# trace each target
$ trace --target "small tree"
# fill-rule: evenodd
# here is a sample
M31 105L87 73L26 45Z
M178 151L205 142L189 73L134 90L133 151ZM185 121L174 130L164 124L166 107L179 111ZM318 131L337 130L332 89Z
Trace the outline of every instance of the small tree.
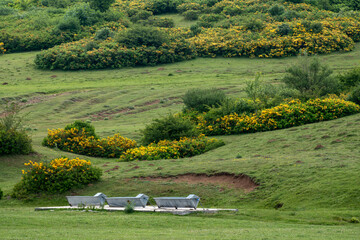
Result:
M90 5L92 9L98 10L102 12L106 12L115 1L116 0L89 0Z
M286 69L286 74L282 80L288 86L296 89L300 91L301 95L305 98L317 97L327 95L325 94L338 93L339 91L339 85L337 80L331 76L333 72L328 65L321 64L317 57L310 58L305 54L304 56L300 56L298 62L294 65Z

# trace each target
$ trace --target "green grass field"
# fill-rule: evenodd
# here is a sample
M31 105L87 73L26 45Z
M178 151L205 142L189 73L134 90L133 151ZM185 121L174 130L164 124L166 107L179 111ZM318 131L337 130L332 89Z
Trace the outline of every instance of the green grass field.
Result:
M60 195L43 195L31 200L23 201L6 198L0 201L0 239L67 239L71 238L88 239L303 239L357 239L360 234L359 224L350 223L351 217L360 218L360 194L358 184L360 180L360 114L335 120L270 132L217 137L225 140L225 146L192 158L124 163L111 159L94 158L83 156L105 171L101 181L88 187ZM230 59L218 58L211 59L201 58L192 61L148 67L95 71L47 71L34 69L33 62L36 52L0 55L0 97L4 100L18 100L24 107L25 125L33 139L35 154L27 156L10 156L0 157L0 187L6 195L10 194L13 187L20 179L23 163L29 160L48 160L61 156L73 157L77 155L41 147L41 140L46 136L48 128L61 128L77 119L91 120L100 136L112 135L116 132L139 141L140 130L153 119L169 113L179 112L183 107L181 98L188 89L199 87L220 87L230 96L245 97L243 89L247 80L253 80L256 72L261 72L264 81L275 84L279 84L285 70L297 58L262 59L234 58ZM238 213L198 214L186 216L176 216L169 214L152 214L138 213L127 215L123 213L58 211L52 212L34 212L34 206L66 205L66 194L91 195L100 191L110 196L136 195L141 192L153 196L182 196L194 193L201 196L203 207L239 208ZM217 184L195 184L166 181L155 182L136 178L142 176L172 176L188 173L204 173L209 175L223 172L248 175L261 185L251 193ZM359 64L360 56L360 44L353 52L332 54L320 57L321 61L328 64L337 73L350 69ZM324 149L314 150L318 144L324 145ZM274 209L280 202L282 206L279 210Z

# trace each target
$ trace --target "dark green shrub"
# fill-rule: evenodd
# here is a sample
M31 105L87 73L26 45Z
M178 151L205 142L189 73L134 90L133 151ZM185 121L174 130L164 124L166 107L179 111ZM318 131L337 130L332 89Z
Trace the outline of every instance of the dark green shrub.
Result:
M331 76L333 71L329 67L328 65L321 64L318 58L310 58L306 56L299 57L298 63L292 66L286 70L286 75L282 80L288 87L298 89L304 98L309 98L323 96L327 94L335 94L339 92L340 88L339 81Z
M94 41L91 41L87 43L84 48L85 48L85 51L91 51L95 49L98 49L99 48L99 44L98 43Z
M352 90L348 98L346 99L349 101L351 101L355 103L360 105L360 84Z
M101 14L102 17L105 21L110 22L114 21L115 22L119 21L121 19L125 27L129 26L128 25L128 21L124 19L124 13L123 13L119 11L110 11L110 10Z
M66 17L62 19L61 19L57 26L57 29L62 32L65 31L73 32L77 32L80 31L81 27L79 19L75 17Z
M141 142L145 145L152 143L156 143L162 140L180 140L181 137L193 137L198 135L193 124L190 120L175 116L169 113L166 117L158 119L154 119L152 123L146 126L141 132L143 135Z
M135 212L134 207L134 205L130 202L128 202L124 210L125 215L126 214L130 214Z
M264 27L264 23L261 19L251 18L247 20L246 20L244 24L244 27L247 29L251 31L259 31L263 29Z
M280 25L278 25L277 29L277 33L282 36L289 35L292 31L291 27L288 24L284 23Z
M198 24L193 24L195 25L191 25L190 29L193 35L195 36L201 33L202 29Z
M167 35L159 30L152 27L137 25L134 26L124 31L119 34L117 40L120 43L125 45L128 47L144 46L142 45L149 46L158 47L169 41L169 39Z
M353 69L352 69L344 73L339 75L338 78L343 85L347 88L350 88L355 86L360 83L360 67L358 67Z
M145 25L149 25L157 27L168 28L173 28L175 25L174 20L172 18L160 17L148 17L150 18L145 21L139 21L138 23Z
M33 151L32 150L31 139L26 133L24 130L13 130L15 129L6 130L2 127L0 125L0 155L15 154L28 154Z
M217 3L221 1L222 0L201 0L201 3L205 4L209 7L211 7L215 5Z
M138 11L130 17L130 20L134 23L135 23L141 20L146 20L154 14L150 11L142 10L140 10Z
M277 4L273 5L273 6L269 8L269 13L273 16L279 16L281 15L285 12L285 8L283 6Z
M82 3L74 6L67 11L64 17L65 18L72 17L70 18L75 18L79 19L81 25L85 26L89 26L94 24L100 20L100 16L99 12L96 11L90 7L89 3Z
M222 12L223 14L233 16L240 15L242 13L242 9L238 7L234 7L228 6L224 8Z
M95 127L89 123L83 122L85 121L77 120L75 122L66 126L65 126L64 130L70 130L74 128L80 131L78 132L81 133L86 133L84 134L88 137L92 136L96 138L97 139L98 137L95 132Z
M40 4L47 7L62 8L67 8L70 4L70 0L41 0Z
M13 14L15 11L13 8L5 6L0 6L0 16L4 16Z
M106 12L115 1L116 0L88 0L89 4L90 2L90 7L96 10L98 10L102 12Z
M227 99L218 107L210 108L210 110L204 115L204 119L208 121L215 121L215 120L227 115L233 114L235 113L239 115L244 114L248 114L256 112L258 108L254 102L246 99L241 99L237 100L231 99Z
M96 32L94 38L96 40L105 40L110 37L113 37L114 34L113 33L109 28L105 27L105 28L100 29L97 31Z
M308 30L315 33L319 33L323 30L323 26L322 23L318 22L312 22L310 25Z
M1 200L3 196L3 192L0 188L0 200Z
M297 3L301 3L304 1L302 0L286 0L286 2Z
M199 17L200 11L196 10L189 10L182 13L182 16L183 14L185 20L192 21L194 21L198 19Z
M147 3L146 9L147 9L151 11L155 14L159 14L166 13L176 12L176 7L182 3L182 0L148 0Z
M298 18L302 17L301 16L298 12L291 10L287 10L287 12L286 10L282 16L285 19L292 20Z
M192 109L200 112L204 112L208 111L210 107L216 107L220 106L222 102L226 99L226 96L224 92L220 90L213 88L211 89L194 89L187 91L184 97L183 96L183 101L185 105L185 109L189 109L190 110Z

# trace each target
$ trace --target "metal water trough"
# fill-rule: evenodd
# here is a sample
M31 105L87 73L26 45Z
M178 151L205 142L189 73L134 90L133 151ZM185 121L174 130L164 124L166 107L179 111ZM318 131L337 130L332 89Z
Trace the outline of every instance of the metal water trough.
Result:
M70 206L103 206L105 205L105 201L106 195L102 193L98 193L93 196L66 196L67 199Z
M126 207L129 203L133 204L134 207L141 207L145 208L146 205L149 199L149 198L147 195L143 194L139 194L135 197L107 197L106 200L110 207Z
M187 197L164 197L154 198L158 207L160 208L163 207L174 207L175 209L180 208L192 208L196 209L198 204L201 198L193 194L191 194Z

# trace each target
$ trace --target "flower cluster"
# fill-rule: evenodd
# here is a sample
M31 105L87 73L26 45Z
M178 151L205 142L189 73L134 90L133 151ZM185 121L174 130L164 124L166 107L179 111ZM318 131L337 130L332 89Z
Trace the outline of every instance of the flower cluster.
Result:
M102 174L100 169L92 166L91 162L77 158L73 159L63 158L59 158L48 162L36 162L30 161L24 165L30 168L26 170L22 170L22 176L21 180L14 188L14 193L15 197L22 197L23 194L28 193L49 192L51 193L64 192L70 189L99 180Z
M6 51L6 49L4 47L4 43L2 42L0 42L0 54L4 54Z
M97 139L93 136L88 137L84 129L81 131L75 128L69 130L59 129L48 130L48 135L43 141L44 146L52 147L56 147L64 151L76 153L90 156L103 157L118 157L125 151L131 148L136 147L136 141L134 141L116 134L114 136L105 138Z
M304 103L303 103L298 100L293 100L272 108L263 110L257 113L246 115L231 114L222 117L210 122L206 121L203 115L198 116L198 123L197 128L203 133L208 135L236 134L262 131L266 131L291 127L311 123L335 119L360 112L360 106L352 102L337 98L330 97L323 99L312 99Z
M202 135L198 136L200 137L192 138L182 138L178 141L163 140L157 143L158 144L153 143L147 146L143 146L136 148L130 149L123 153L120 158L120 161L148 160L169 159L188 157L198 155L218 147L224 145L223 141L212 138L210 139Z

